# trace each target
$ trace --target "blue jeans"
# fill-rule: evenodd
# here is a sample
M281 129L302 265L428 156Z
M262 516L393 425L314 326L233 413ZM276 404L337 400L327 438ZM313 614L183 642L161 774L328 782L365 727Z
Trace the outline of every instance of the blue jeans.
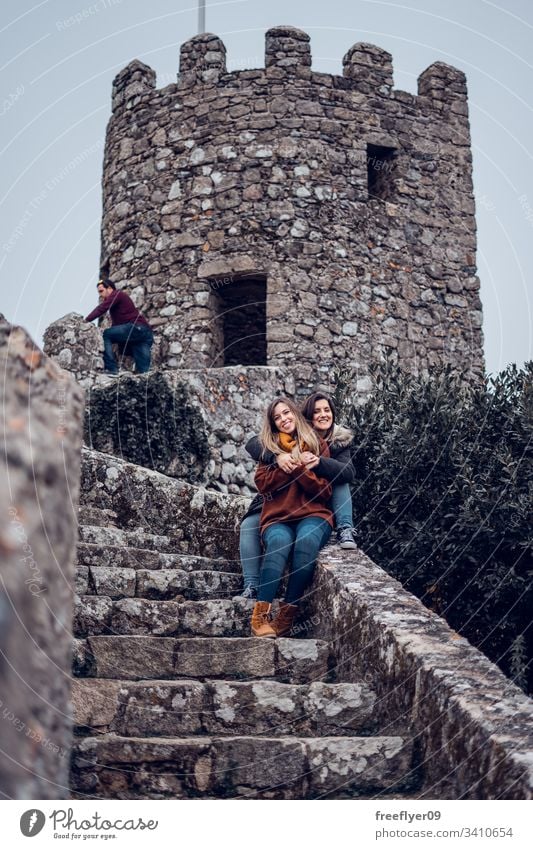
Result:
M288 562L292 550L292 561L285 601L290 604L298 604L305 590L311 583L319 550L327 541L331 533L331 527L325 519L319 517L311 516L301 520L274 524L267 527L263 534L265 551L261 568L257 600L271 603L275 596L284 570Z
M260 533L260 511L246 517L241 523L239 540L240 560L243 573L243 588L258 587L262 554L262 549ZM333 485L331 500L329 505L334 514L337 529L353 526L352 498L349 483Z
M329 505L335 516L336 528L339 529L353 526L353 513L351 492L348 482L342 484L334 485L332 489L332 494Z
M260 533L260 521L261 511L259 511L246 517L241 521L239 542L240 558L243 574L244 591L249 587L257 588L259 582L259 578L262 554L262 549Z
M111 346L117 343L122 347L127 349L134 359L137 373L144 373L149 370L151 359L151 347L153 343L153 332L147 325L128 323L110 327L103 331L104 351L104 367L107 372L117 373L118 369L115 357Z

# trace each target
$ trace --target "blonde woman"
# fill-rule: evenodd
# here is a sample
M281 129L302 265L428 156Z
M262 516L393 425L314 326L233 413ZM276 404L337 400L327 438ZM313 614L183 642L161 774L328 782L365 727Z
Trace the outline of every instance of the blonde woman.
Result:
M333 485L330 506L334 515L338 541L341 549L356 549L352 519L352 502L350 488L355 476L351 460L352 431L336 423L336 412L333 399L322 393L314 393L303 401L301 412L313 429L328 445L329 456L322 455L315 470L319 477L325 477ZM264 497L257 493L241 520L239 538L240 557L243 573L243 589L239 597L256 600L262 554L260 532L260 515ZM276 455L263 449L259 436L253 436L247 441L246 450L254 460L278 466L286 472L295 468L294 460L290 453L280 453Z
M318 476L315 470L321 458L329 456L329 449L325 441L319 437L292 401L286 398L276 398L267 409L260 438L263 450L276 455L289 453L293 459L290 472L260 461L256 471L255 482L258 490L264 497L260 521L260 527L264 550L251 626L252 634L258 637L271 637L282 636L290 632L298 611L298 606L306 589L311 582L319 550L328 541L333 525L333 515L328 505L332 489L326 478ZM286 596L274 621L270 621L271 606L284 570L293 551Z

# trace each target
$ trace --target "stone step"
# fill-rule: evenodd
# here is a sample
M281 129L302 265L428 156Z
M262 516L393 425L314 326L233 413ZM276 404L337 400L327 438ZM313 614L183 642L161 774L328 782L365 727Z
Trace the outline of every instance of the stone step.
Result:
M173 636L186 634L209 637L231 637L250 636L250 620L253 603L244 599L226 599L199 601L156 600L136 598L113 599L107 596L84 595L75 597L74 634L79 637L103 634ZM306 636L303 627L298 636Z
M234 596L242 589L242 577L237 574L198 570L189 572L180 569L148 570L109 566L78 567L76 578L76 589L79 595L87 595L106 596L113 599L126 598L135 598L171 600L177 597L192 599L229 598Z
M79 567L104 566L138 569L158 570L175 568L185 571L214 571L241 574L240 562L236 561L209 558L186 554L169 553L151 548L143 549L115 545L86 543L78 543L77 550L77 563Z
M238 534L235 529L235 524L245 512L247 499L242 496L225 496L199 485L193 485L184 480L175 478L126 462L115 456L85 448L82 452L81 501L86 506L117 512L117 519L113 524L120 528L128 529L127 535L135 534L126 545L141 548L153 547L144 541L153 534L172 539L170 547L163 549L159 541L155 546L159 550L189 553L233 559L238 558ZM108 543L115 544L112 540L107 538ZM101 524L99 517L95 523Z
M110 546L128 548L148 549L172 554L181 553L188 553L187 546L179 535L175 536L158 535L147 532L142 527L134 530L125 530L110 526L88 525L80 524L78 530L79 542L103 546Z
M224 638L133 636L96 636L74 641L73 673L78 677L143 680L148 679L207 678L228 678L242 680L275 677L278 681L290 683L309 683L316 680L322 681L330 679L328 645L323 641L312 639Z
M91 505L80 504L78 512L78 525L93 525L105 527L111 525L116 525L118 520L118 516L116 512L110 509L101 509Z
M301 685L262 680L249 682L219 680L203 682L195 680L168 681L160 680L132 682L103 679L74 679L72 691L75 724L78 731L100 734L110 732L124 736L159 736L172 737L196 734L237 735L254 735L345 736L355 734L370 734L376 732L375 695L364 682L331 684L322 682Z
M411 778L412 746L400 737L236 737L134 738L106 734L80 740L74 748L72 784L74 798L159 799L215 798L269 798L274 799L365 798L388 791L396 793L409 787Z

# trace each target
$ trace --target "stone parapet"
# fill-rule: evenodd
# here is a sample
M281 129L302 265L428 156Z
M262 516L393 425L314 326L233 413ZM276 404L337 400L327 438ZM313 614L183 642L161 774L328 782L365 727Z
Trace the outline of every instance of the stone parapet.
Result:
M182 90L199 82L210 83L218 81L220 74L226 73L226 49L222 41L215 35L211 33L202 33L189 40L182 45L180 53L179 86Z
M284 26L278 26L267 31L265 39L265 67L272 70L276 69L278 78L280 72L289 72L303 78L310 78L311 56L309 35L303 31L294 27Z
M84 388L90 386L99 374L103 373L103 345L102 332L95 325L85 322L82 315L72 312L56 320L46 329L43 339L45 353L49 356L62 368L71 373Z
M389 728L409 724L419 747L420 770L424 777L424 795L428 798L497 799L533 799L533 702L481 653L360 551L346 553L330 546L322 551L308 608L310 615L319 620L314 636L329 640L338 660L337 673L345 680L358 680L362 674L378 694L377 709L382 717L388 717Z
M390 94L393 87L393 77L392 56L386 51L372 44L364 43L359 43L352 46L343 59L343 75L357 86L358 90L371 94L377 91L383 95Z
M69 375L43 354L22 328L0 322L0 350L1 398L0 439L3 447L0 460L0 550L2 559L0 593L0 658L0 795L5 799L68 799L68 776L72 730L70 703L70 680L75 546L76 541L83 403L83 391Z
M113 81L112 96L112 106L113 110L121 108L131 109L139 103L144 95L148 94L155 88L156 78L155 71L147 65L139 60L135 59L119 72Z

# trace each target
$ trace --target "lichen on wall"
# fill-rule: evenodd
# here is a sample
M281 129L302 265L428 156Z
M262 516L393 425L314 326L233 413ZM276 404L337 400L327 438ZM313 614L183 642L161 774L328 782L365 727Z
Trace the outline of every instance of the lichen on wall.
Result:
M172 385L158 372L149 372L146 376L121 375L120 379L93 386L88 393L85 421L85 443L96 450L108 453L140 466L191 481L203 480L209 456L208 438L203 419L185 384L178 381Z

